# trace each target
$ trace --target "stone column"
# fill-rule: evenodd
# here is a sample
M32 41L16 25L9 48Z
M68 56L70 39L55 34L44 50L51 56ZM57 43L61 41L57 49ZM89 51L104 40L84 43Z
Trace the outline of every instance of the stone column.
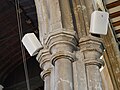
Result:
M0 90L3 90L3 86L1 84L0 86Z
M85 64L86 68L87 84L88 84L87 87L88 85L88 90L102 90L102 86L101 75L99 69L104 63L103 62L100 58L101 54L102 56L102 51L101 44L102 44L101 40L97 37L90 36L86 36L86 37L81 38L79 44L81 51L81 53L82 51L84 55L84 59L83 60Z
M55 72L55 90L73 90L73 78L72 63L74 60L74 55L73 51L75 50L77 42L76 41L75 32L73 31L68 31L64 29L60 29L60 30L52 32L53 33L50 33L46 41L46 43L49 48L52 55L51 59L52 57L51 61L54 66Z
M44 81L44 90L51 90L50 87L50 78L51 68L50 57L51 59L50 55L51 56L48 50L44 49L40 51L37 57L37 59L40 64L40 66L43 70L41 73L41 77Z

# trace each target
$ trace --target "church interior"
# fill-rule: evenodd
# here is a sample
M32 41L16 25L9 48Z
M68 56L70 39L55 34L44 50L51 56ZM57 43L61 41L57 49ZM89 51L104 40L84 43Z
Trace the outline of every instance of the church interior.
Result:
M34 0L19 0L19 4L19 8L17 8L17 2L18 0L0 0L0 84L2 88L3 86L3 90L29 90L27 87L28 83L31 89L30 90L45 90L44 87L44 80L41 79L40 74L42 70L39 65L39 64L36 59L36 55L31 57L27 51L23 46L22 48L20 33L19 28L20 30L18 19L21 18L20 21L22 33L24 35L27 33L34 33L37 37L39 40L39 30L37 17L36 6ZM105 62L105 65L101 72L102 80L104 89L102 90L120 90L120 0L101 0L104 2L105 10L109 13L110 19L110 27L107 35L105 36L101 36L103 39L105 50L102 58ZM19 16L17 16L17 12L21 12ZM111 31L113 32L111 34L110 30ZM78 1L80 0L76 0L74 1ZM100 0L96 0L96 1L100 1ZM113 42L110 41L113 40ZM68 0L71 1L73 0Z

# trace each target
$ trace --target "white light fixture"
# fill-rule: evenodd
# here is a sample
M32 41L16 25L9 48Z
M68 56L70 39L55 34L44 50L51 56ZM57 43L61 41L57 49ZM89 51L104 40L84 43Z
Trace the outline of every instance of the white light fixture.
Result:
M42 49L42 45L41 44L37 38L34 33L27 33L27 35L26 33L22 39L22 42L25 47L31 56L33 56L37 54L40 49Z
M109 21L109 13L108 12L98 11L94 11L91 16L91 22L90 29L90 33L96 34L100 34L105 35L107 34L108 25Z
M4 87L1 85L0 86L0 90L3 90Z

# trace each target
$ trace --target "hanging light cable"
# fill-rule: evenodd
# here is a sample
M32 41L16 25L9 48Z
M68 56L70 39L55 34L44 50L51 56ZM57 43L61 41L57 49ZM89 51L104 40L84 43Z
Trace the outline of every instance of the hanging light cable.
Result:
M19 4L19 0L15 0L16 13L17 17L18 27L20 40L21 48L23 61L24 68L26 81L27 86L27 90L30 90L30 85L29 81L28 72L26 60L25 49L23 46L22 42L21 41L23 36L22 27L21 16L20 12L21 14L21 10Z

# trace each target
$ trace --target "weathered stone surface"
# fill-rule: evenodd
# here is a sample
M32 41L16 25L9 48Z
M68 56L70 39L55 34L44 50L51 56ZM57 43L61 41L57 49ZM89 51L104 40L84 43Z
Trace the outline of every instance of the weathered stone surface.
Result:
M103 44L105 45L105 50L106 48L104 55L105 60L107 68L108 68L109 73L111 77L110 77L112 81L113 86L115 90L119 90L120 88L120 84L119 80L120 76L120 52L118 48L119 48L117 43L116 42L115 37L114 39L113 33L111 29L112 28L109 28L108 33L108 35L106 36L102 36L103 40Z
M37 56L36 60L37 58L37 60L40 64L40 66L43 70L41 73L41 77L44 81L45 82L44 85L44 90L51 90L51 86L50 88L51 82L51 74L52 64L50 63L51 55L49 51L49 50L44 48L44 49L41 50Z
M72 69L72 64L70 60L63 58L60 59L55 62L55 90L73 90L73 84Z
M102 87L102 82L101 78L102 80L101 75L99 69L99 67L95 65L88 65L90 66L86 66L87 73L88 85L89 90L103 90Z
M51 83L50 81L50 86L51 90L55 90L55 69L53 65L52 67L50 77L51 77L50 79Z
M54 83L55 86L55 90L73 90L73 74L72 63L75 59L75 54L74 56L73 50L77 49L76 48L76 44L77 44L76 40L75 33L74 31L64 31L64 29L63 29L61 30L60 30L56 32L51 33L48 37L46 41L46 44L50 50L51 54L52 54L51 61L54 66L55 72L55 78L54 76L55 82L54 81L55 85Z
M74 83L74 90L88 90L87 87L87 82L86 73L85 64L82 60L84 59L84 56L82 52L78 51L76 53L76 60L77 61L73 62L73 69Z
M92 36L86 36L88 37L84 37L80 39L80 43L79 44L81 51L81 53L82 51L84 55L84 59L83 60L86 66L86 74L87 78L88 90L102 90L102 84L101 75L99 69L100 67L104 65L104 62L103 61L99 59L102 54L102 52L101 43L102 43L100 39L96 37Z
M111 78L109 74L107 66L105 64L105 66L101 72L102 80L102 82L103 90L115 90L113 86Z
M39 34L41 43L44 45L44 41L46 37L46 36L50 30L50 20L49 15L50 11L49 13L50 10L49 9L48 0L34 0L36 5L37 16L38 18L38 22Z
M93 9L92 0L35 0L36 5L37 9L38 21L40 36L40 40L42 43L44 47L44 49L40 51L37 57L37 59L40 64L40 67L44 70L41 74L45 82L45 90L103 90L102 87L101 75L99 70L104 64L100 57L103 53L103 49L101 47L102 42L100 38L93 36L89 36L90 22L90 16L93 11ZM120 61L119 58L119 53L118 49L114 49L116 48L112 41L112 39L115 43L115 41L110 33L109 32L107 37L103 37L105 46L107 50L105 54L105 59L107 59L107 65L109 69L109 73L110 73L113 80L114 87L118 87L120 85L118 85L120 81L119 75L119 66L118 62ZM78 36L80 40L79 42L77 36ZM111 52L111 51L115 51L116 52ZM115 90L119 90L117 89L115 88ZM113 63L113 65L110 64Z

